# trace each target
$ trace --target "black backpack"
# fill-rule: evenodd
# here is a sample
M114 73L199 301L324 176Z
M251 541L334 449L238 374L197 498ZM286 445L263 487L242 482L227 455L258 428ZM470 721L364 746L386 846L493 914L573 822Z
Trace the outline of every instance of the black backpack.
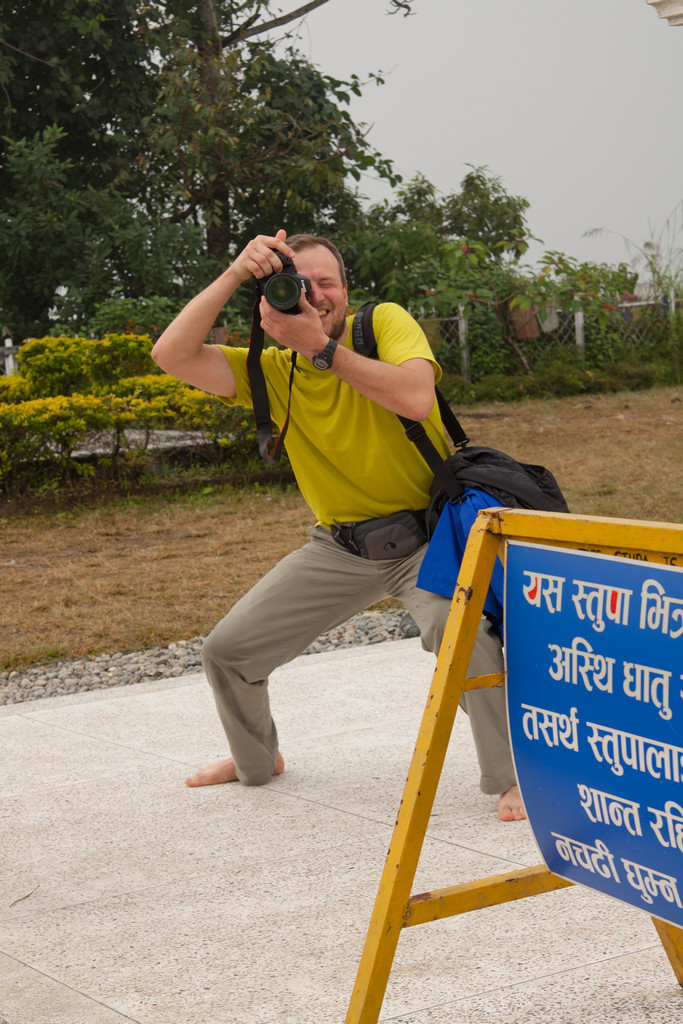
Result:
M441 417L457 451L444 461L428 437L422 423L399 416L408 437L416 446L434 474L427 517L427 528L430 535L435 527L444 505L461 497L467 487L483 490L492 496L503 507L518 507L543 511L569 513L567 503L553 474L543 466L521 463L505 453L490 448L476 446L468 447L469 439L439 389L435 387ZM372 319L373 311L378 302L367 302L355 314L352 326L352 341L355 351L370 358L378 358Z

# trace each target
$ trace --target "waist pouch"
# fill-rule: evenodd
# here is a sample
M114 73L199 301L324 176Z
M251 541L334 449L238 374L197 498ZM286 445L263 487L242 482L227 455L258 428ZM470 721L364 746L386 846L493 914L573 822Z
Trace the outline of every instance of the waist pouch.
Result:
M358 522L336 523L331 527L331 534L335 541L355 555L371 560L383 560L403 558L411 554L428 541L425 523L425 511L402 510L389 517L372 519Z

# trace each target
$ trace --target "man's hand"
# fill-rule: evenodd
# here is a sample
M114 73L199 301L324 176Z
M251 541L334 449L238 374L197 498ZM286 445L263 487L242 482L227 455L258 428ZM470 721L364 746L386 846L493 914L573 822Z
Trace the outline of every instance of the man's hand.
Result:
M279 230L275 236L260 235L250 241L244 249L232 263L231 268L240 281L244 281L252 276L258 279L264 278L274 272L281 272L282 264L274 248L294 260L295 252L286 243L286 234L285 230Z
M296 315L280 312L270 305L263 296L260 301L261 326L266 333L282 346L297 352L309 360L326 346L328 339L323 329L318 311L310 304L303 294L299 302L300 313Z
M286 232L280 229L275 236L261 235L250 241L239 255L217 279L189 302L159 338L152 351L152 358L166 372L206 392L234 399L236 392L236 382L228 361L217 346L204 344L204 340L222 308L242 282L252 277L261 278L282 269L282 263L273 248L292 258L295 254L285 242Z
M397 365L366 357L340 344L335 353L330 372L384 408L412 419L421 420L426 419L434 405L434 370L430 361L423 358L414 358ZM262 328L279 344L299 353L309 360L324 349L328 340L316 309L302 296L299 303L300 315L285 314L274 309L262 297L260 307Z

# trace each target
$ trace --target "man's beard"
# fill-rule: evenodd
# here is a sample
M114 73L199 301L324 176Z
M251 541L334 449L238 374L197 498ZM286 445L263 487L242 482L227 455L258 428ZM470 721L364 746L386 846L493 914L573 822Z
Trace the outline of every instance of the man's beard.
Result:
M334 314L333 317L327 326L328 337L338 342L346 330L346 310Z

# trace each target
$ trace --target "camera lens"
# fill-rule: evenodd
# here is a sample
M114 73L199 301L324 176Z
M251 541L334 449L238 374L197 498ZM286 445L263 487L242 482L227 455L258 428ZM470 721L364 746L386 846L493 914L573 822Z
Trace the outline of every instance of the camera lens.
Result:
M279 310L287 310L297 305L300 295L300 287L297 279L285 274L275 274L265 285L264 294L270 305Z

